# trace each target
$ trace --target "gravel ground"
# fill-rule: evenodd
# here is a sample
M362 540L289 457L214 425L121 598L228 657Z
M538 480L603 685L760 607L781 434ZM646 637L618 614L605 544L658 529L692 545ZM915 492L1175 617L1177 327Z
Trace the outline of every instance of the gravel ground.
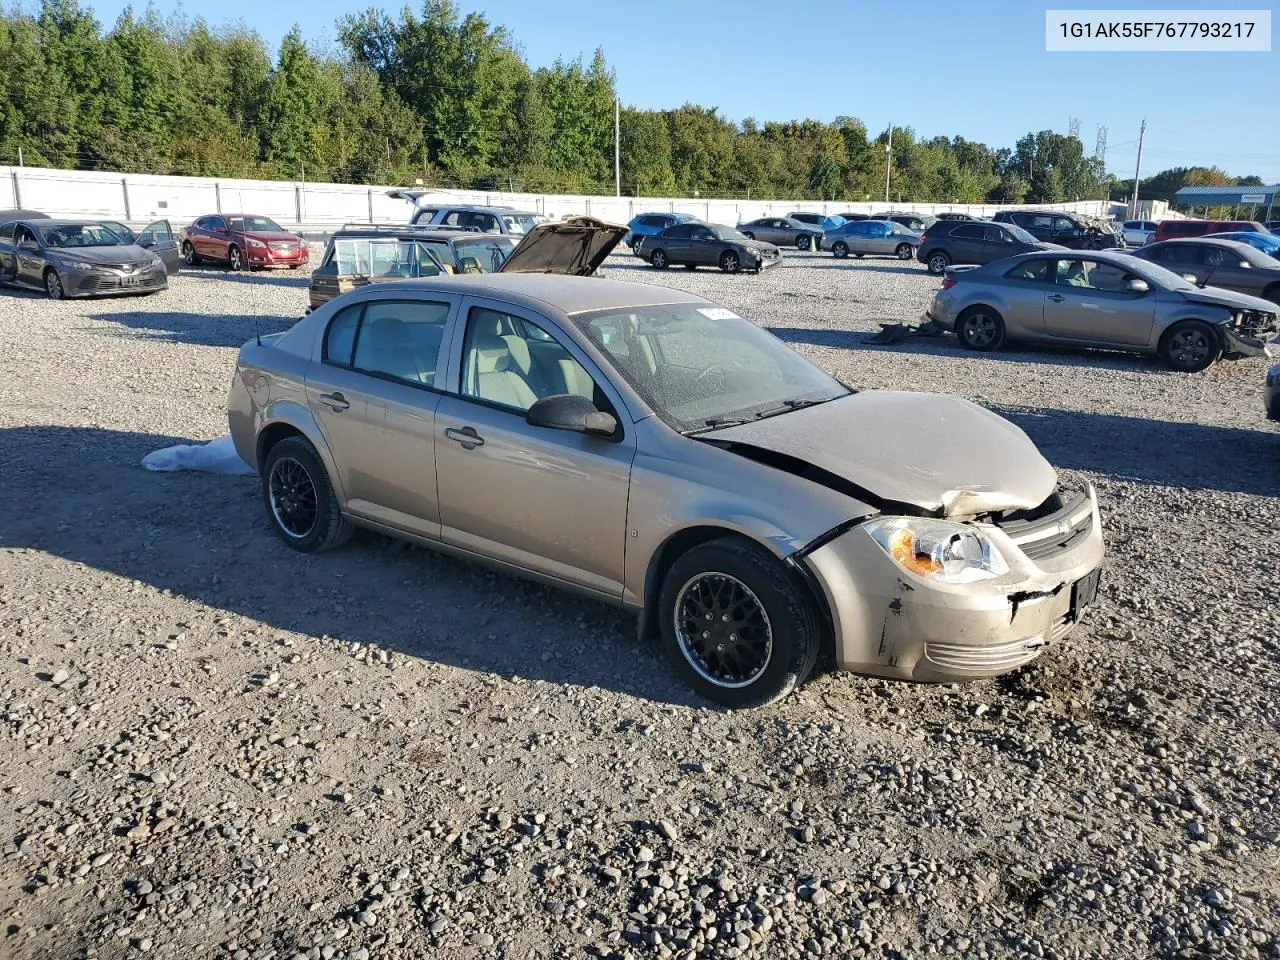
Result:
M288 324L305 306L305 276L194 272L155 298L59 303L8 291L0 324L0 747L1 957L419 958L702 957L1280 957L1280 669L1280 437L1261 417L1261 361L1226 364L1190 377L1123 355L1013 350L976 358L947 338L876 348L863 342L881 319L917 319L936 284L915 264L794 254L764 277L649 270L627 255L610 261L610 275L681 286L740 310L855 386L958 392L1012 416L1062 469L1086 475L1100 491L1110 556L1102 594L1087 623L1025 670L999 680L936 688L825 674L770 708L731 715L693 699L618 611L366 534L320 558L294 555L267 528L253 478L146 473L137 462L158 446L225 433L224 399L239 342Z

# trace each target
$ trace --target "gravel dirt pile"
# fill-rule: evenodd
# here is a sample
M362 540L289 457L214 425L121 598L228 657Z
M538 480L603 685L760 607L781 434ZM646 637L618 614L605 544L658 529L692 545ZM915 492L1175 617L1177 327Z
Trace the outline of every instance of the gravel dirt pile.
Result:
M1099 601L1082 628L1015 676L956 687L923 687L824 674L775 707L730 715L695 700L620 612L368 534L320 558L291 553L267 527L254 478L145 472L138 461L159 446L226 433L224 399L240 342L285 326L304 309L306 277L192 271L155 298L56 303L8 291L0 325L0 843L0 957L326 958L797 957L1280 957L1280 566L1280 437L1261 415L1262 361L1224 364L1190 377L1123 355L1011 350L979 358L946 337L875 348L862 342L882 321L916 321L937 283L915 264L787 253L785 264L761 277L649 269L628 255L611 258L609 275L678 286L720 301L767 327L852 386L957 392L999 410L1024 427L1065 474L1086 477L1099 487L1110 557Z

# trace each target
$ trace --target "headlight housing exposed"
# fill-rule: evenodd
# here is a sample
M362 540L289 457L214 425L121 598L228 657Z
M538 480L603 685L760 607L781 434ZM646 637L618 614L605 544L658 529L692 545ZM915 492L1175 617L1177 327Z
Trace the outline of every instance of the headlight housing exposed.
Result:
M250 237L246 239L247 245L252 249L265 251L267 248L267 244L260 240Z
M880 517L867 522L862 526L901 568L923 579L955 584L972 582L1001 576L1009 571L1008 564L994 545L979 531L965 524L929 518L903 517Z

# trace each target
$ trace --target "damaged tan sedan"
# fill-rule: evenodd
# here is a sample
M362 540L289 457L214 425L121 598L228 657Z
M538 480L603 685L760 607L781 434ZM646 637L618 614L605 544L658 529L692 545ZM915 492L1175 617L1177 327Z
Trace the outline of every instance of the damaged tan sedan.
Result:
M1021 429L963 398L904 392L854 392L730 309L670 288L594 278L506 273L406 281L364 288L326 304L285 333L243 346L230 392L229 419L237 450L260 474L266 514L286 544L306 553L338 546L359 525L621 605L637 613L642 636L657 636L682 677L704 696L734 708L779 699L809 675L825 649L841 669L906 680L949 681L995 675L1025 665L1074 626L1096 594L1103 545L1094 490L1068 492Z

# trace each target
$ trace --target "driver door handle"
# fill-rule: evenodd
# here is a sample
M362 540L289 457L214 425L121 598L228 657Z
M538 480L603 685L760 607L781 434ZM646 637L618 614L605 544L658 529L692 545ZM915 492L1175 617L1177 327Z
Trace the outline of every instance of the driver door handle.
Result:
M1062 295L1057 293L1048 295L1047 299L1054 302L1063 302L1066 298Z
M464 449L469 450L484 445L484 440L473 427L468 426L461 428L446 428L445 433L446 438L460 443Z
M350 404L341 392L336 392L329 394L321 394L320 399L331 408L334 413L339 413L344 411L350 407Z

